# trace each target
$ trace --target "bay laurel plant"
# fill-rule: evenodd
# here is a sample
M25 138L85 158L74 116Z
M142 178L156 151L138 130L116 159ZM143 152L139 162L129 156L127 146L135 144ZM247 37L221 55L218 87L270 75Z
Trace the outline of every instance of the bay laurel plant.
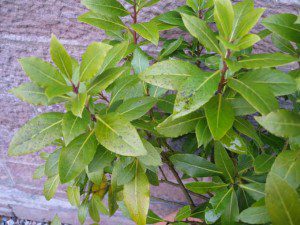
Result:
M255 8L253 0L247 0L234 4L229 0L187 0L185 5L145 21L138 19L145 8L155 5L160 0L128 0L121 2L114 0L83 0L82 4L90 11L78 17L80 22L86 23L105 31L107 38L101 42L93 42L87 48L79 62L69 54L56 37L52 36L50 46L51 63L32 57L20 59L21 66L31 81L10 91L24 101L36 105L61 105L65 110L58 112L48 112L37 116L25 124L14 136L8 150L9 155L16 156L38 152L48 146L54 146L52 153L41 152L40 156L46 162L35 170L34 178L47 178L44 184L44 194L47 200L52 199L59 184L67 184L66 191L71 204L78 207L79 222L84 223L88 214L96 223L100 223L100 214L112 216L119 209L137 224L141 225L163 222L170 224L256 224L295 225L300 224L299 176L300 166L300 69L291 70L287 68L298 68L300 52L300 18L292 14L271 15L261 20L265 8ZM180 188L186 199L186 205L180 209L173 222L163 219L149 209L151 196L150 185L158 185L166 183ZM269 37L279 52L253 54L253 45ZM165 38L175 29L181 34L175 39ZM259 32L252 31L259 21L264 28ZM165 174L167 169L175 176L171 181ZM155 53L150 55L144 51L145 47ZM283 70L277 67L292 64ZM57 216L52 223L60 223Z

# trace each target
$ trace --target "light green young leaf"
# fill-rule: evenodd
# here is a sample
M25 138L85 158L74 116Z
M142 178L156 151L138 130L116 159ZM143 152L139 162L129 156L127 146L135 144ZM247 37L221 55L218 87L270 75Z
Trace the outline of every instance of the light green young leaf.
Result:
M259 117L255 117L255 120L262 126L267 130L275 135L283 137L294 137L299 135L300 125L300 116L298 113L280 109L280 110L273 112L272 112L267 115Z
M156 130L161 134L167 137L178 137L188 133L194 130L197 124L197 121L205 117L201 113L197 112L192 113L179 118L174 118L174 115L170 116L156 127Z
M56 215L58 214L56 214L51 223L51 225L61 225L61 222L58 216Z
M256 112L255 108L252 107L244 98L239 95L234 96L236 97L231 98L227 98L227 100L231 103L234 110L236 116L241 116L253 114Z
M44 184L44 188L43 193L46 199L46 200L50 201L48 200L52 199L55 194L59 184L59 177L60 176L56 175L52 177L47 179Z
M159 59L162 59L170 55L174 52L179 48L183 41L183 39L184 38L180 37L178 39L172 42L162 51L160 57L159 55Z
M182 221L182 220L187 218L190 217L191 213L191 209L189 205L187 205L185 206L180 209L179 210L175 217L175 221Z
M208 49L217 53L222 54L222 51L218 43L216 36L213 31L209 28L205 21L202 20L194 16L190 16L185 14L180 14L182 15L182 19L186 28L190 32L192 36L196 37L200 43Z
M72 78L73 71L72 62L70 55L67 52L64 47L58 40L55 35L52 34L50 46L50 51L51 57L56 66L58 67L60 71L64 74L70 79Z
M228 181L233 184L235 181L235 168L233 163L231 159L228 155L228 154L220 142L215 142L214 149L215 163L221 172L222 171L224 177L226 181Z
M156 103L156 99L152 97L140 97L138 98L133 98L126 101L121 104L116 110L116 112L123 116L128 120L131 121L139 118L146 114L155 104Z
M62 113L57 113L54 112L42 114L36 117L28 122L21 128L19 130L14 136L10 144L8 152L9 156L15 156L27 154L32 153L38 151L47 146L51 145L54 141L62 136L61 128L61 124L63 115Z
M258 35L254 34L248 34L246 35L234 43L234 47L238 50L240 51L250 47L254 45L256 43L260 41L261 39Z
M102 73L100 74L93 80L88 88L87 92L90 94L94 95L99 93L104 90L121 76L128 71L128 67L117 67L115 68L111 68L106 70Z
M198 74L195 76L189 77L180 87L178 91L174 105L174 117L177 118L188 114L198 109L210 100L214 95L217 89L220 78L220 73L219 71L212 73L208 72L204 72L199 70Z
M265 197L266 206L272 222L272 224L277 225L285 224L290 225L297 225L300 220L299 207L300 209L300 202L299 197L296 190L291 187L287 182L280 177L275 174L271 172L267 177L266 186L266 199Z
M76 116L82 118L82 113L84 109L85 105L87 101L87 93L78 93L73 99L72 97L71 104L72 104L71 109L72 113Z
M39 166L35 169L33 176L33 179L41 179L44 175L45 177L45 166L44 164Z
M132 181L135 176L137 163L136 161L133 162L127 165L118 172L117 177L117 184L120 186L128 183Z
M59 175L61 183L66 183L77 177L92 160L96 151L97 146L97 142L95 137L94 132L88 132L90 133L83 134L74 139L67 147L63 147L59 160Z
M217 94L219 95L214 96L204 107L208 125L211 132L215 140L220 140L227 132L232 126L234 121L234 117L235 117L233 109L231 105L227 100L223 98L221 94Z
M201 72L198 67L187 62L178 60L168 60L156 63L148 68L143 72L139 76L140 79L144 81L153 85L161 87L166 89L177 90L187 78L192 76L197 75Z
M216 165L210 162L205 159L195 155L191 154L175 154L170 157L170 159L176 168L186 174L192 177L201 177L218 176L222 175L222 173L216 166Z
M255 84L256 87L261 87L261 90L262 89L267 86L273 93L275 96L279 96L291 94L295 92L296 92L296 84L294 79L289 75L281 71L273 69L269 69L265 68L267 69L259 69L250 71L245 73L240 76L239 80L243 82L244 83L248 83Z
M68 199L71 204L71 205L79 207L80 205L80 188L76 186L68 186L67 191L66 189Z
M88 209L90 217L94 220L92 221L94 221L98 223L100 222L100 217L97 205L97 202L95 198L96 195L93 195L88 205Z
M125 9L123 5L116 0L82 0L81 3L87 7L87 8L96 13L97 13L108 16L126 16L130 13Z
M115 45L110 49L105 58L100 70L99 69L99 74L100 74L104 71L117 65L126 54L128 47L129 43L128 41L124 41Z
M133 180L129 183L124 185L123 195L124 197L124 202L129 212L131 217L136 223L137 224L142 225L146 225L146 221L150 202L150 186L146 175L143 169L139 163L136 164L135 176Z
M147 150L147 155L143 156L138 156L139 161L145 165L148 166L161 166L162 164L162 162L160 154L159 149L157 149L149 142L144 139L142 139L142 141L146 150Z
M148 40L153 43L153 44L157 46L159 41L159 31L157 27L156 23L152 22L142 22L144 23L140 23L132 24L131 26L133 29L135 31L144 38Z
M61 151L61 149L58 149L54 151L54 152L50 154L46 161L45 166L45 175L49 178L54 176L58 174L58 163Z
M97 117L97 123L95 129L96 136L100 144L101 144L109 150L118 154L128 156L138 156L145 155L147 152L136 130L133 125L131 125L129 121L122 116L116 113L112 113L104 116Z
M263 115L267 114L272 111L276 110L279 106L277 101L273 94L270 90L265 88L263 89L256 85L251 83L246 83L241 80L230 78L228 80L228 86L238 92L244 98L258 111Z
M219 189L225 188L229 185L224 183L206 182L191 182L193 183L188 183L185 185L187 188L188 189L195 193L201 194L205 194L209 192L216 191Z
M198 144L198 147L202 146L203 144L205 148L206 147L208 143L212 140L212 136L207 123L206 118L203 118L199 120L196 126L195 131Z
M99 14L92 12L88 12L78 17L79 22L83 22L99 28L104 30L113 31L128 29L125 25L121 20L120 18L116 17L111 17Z
M299 37L300 35L300 24L296 24L295 21L297 20L297 16L296 15L285 13L287 14L275 14L268 17L262 20L262 24L268 29L286 39L293 42L300 43Z
M149 67L149 60L148 55L144 52L143 52L141 48L137 47L134 51L133 53L133 57L131 63L131 64L133 68L135 73L138 74L142 72L147 68Z
M80 81L84 81L89 80L94 77L101 67L104 61L107 54L111 48L111 46L107 44L95 42L94 42L88 46L86 51L82 56L82 61L80 67Z
M234 13L232 4L230 0L215 0L214 3L214 18L218 29L220 33L224 38L229 39L229 37L232 31L232 29L234 18Z
M72 112L66 112L68 113L64 114L62 124L62 131L64 139L65 144L67 145L75 138L86 131L89 123L90 119L88 111L83 111L82 118L74 116Z
M87 216L88 210L88 204L85 200L78 208L78 219L81 224L84 224L85 221Z
M265 206L259 206L257 207L250 207L242 211L238 217L239 220L245 223L250 224L265 224L271 222L268 212Z

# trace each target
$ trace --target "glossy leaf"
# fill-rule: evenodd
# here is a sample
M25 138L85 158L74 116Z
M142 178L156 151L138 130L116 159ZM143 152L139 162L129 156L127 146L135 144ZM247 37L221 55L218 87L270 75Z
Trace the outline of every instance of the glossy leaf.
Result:
M9 147L8 154L12 156L22 155L32 153L38 151L43 148L52 144L55 140L60 138L62 135L61 129L61 125L63 114L61 113L56 113L48 113L42 114L36 117L28 122L21 128L17 132L14 136L11 142Z
M87 93L78 93L73 99L72 97L71 104L71 110L74 115L81 118L82 116L83 111L85 107L87 99L88 98Z
M178 89L187 78L192 76L197 75L201 72L196 66L184 61L176 60L168 60L156 63L148 68L143 72L139 76L142 80L153 85L168 89L174 90L178 90Z
M177 118L188 114L198 109L206 103L212 98L216 91L220 80L220 72L211 73L199 71L197 76L193 76L187 79L181 86L178 91L174 105L174 113Z
M211 141L212 137L211 133L208 126L207 122L205 118L203 118L199 120L196 126L195 131L198 144L198 148L199 147L203 145L204 145L205 148L210 141Z
M83 0L82 3L84 5L89 9L97 13L108 16L127 16L129 13L123 6L122 4L115 0Z
M170 157L170 158L175 167L179 170L188 175L192 177L207 177L217 175L222 175L222 172L212 163L203 158L200 157L192 154L176 154Z
M100 144L101 144L109 150L118 154L128 156L136 156L145 155L147 152L136 130L130 123L130 122L123 117L117 114L107 114L109 115L101 116L97 117L97 123L95 129L95 133L98 140Z
M149 62L148 55L139 48L138 47L134 50L133 54L133 58L131 62L131 64L136 74L138 74L142 72L147 68L149 67Z
M230 0L215 0L214 3L214 18L218 29L220 33L223 37L227 39L230 35L232 31L233 22L234 18L234 13L232 4Z
M146 221L150 202L150 186L146 175L143 169L140 164L137 163L136 166L134 179L129 183L124 185L123 196L124 194L124 202L129 212L131 217L136 223L137 224L142 225L146 225Z
M150 22L142 22L144 23L140 23L132 24L131 26L133 29L135 31L141 36L146 39L153 43L153 44L157 46L159 41L159 31L157 27L156 23Z
M292 137L297 136L299 135L300 123L300 116L298 113L285 110L282 109L275 112L272 112L267 115L259 117L255 117L256 121L267 130L275 135L283 137Z
M83 81L88 80L94 77L101 67L108 52L111 48L111 46L103 43L94 42L88 46L86 51L82 56L82 61L80 67L80 80Z
M228 206L231 200L232 193L234 192L234 189L232 188L228 189L225 189L218 191L215 193L214 197L211 198L209 202L213 206L214 212L218 214L219 213L223 213L226 209Z
M106 166L110 166L112 162L115 158L115 154L107 149L100 145L98 145L96 152L93 159L88 166L88 171L92 173L95 172L96 172L102 169L103 170Z
M83 134L74 139L69 145L63 148L60 156L59 163L59 176L62 183L65 183L70 181L79 175L84 169L84 167L88 165L92 160L96 151L97 145L96 138L95 140L94 132L88 132L90 133Z
M217 94L219 95L214 96L204 107L208 125L211 132L215 140L220 140L227 132L232 126L234 121L234 113L233 109L231 105L227 100L223 98L221 94Z
M247 154L248 149L246 144L240 135L239 135L231 129L225 135L220 141L226 149L238 154Z

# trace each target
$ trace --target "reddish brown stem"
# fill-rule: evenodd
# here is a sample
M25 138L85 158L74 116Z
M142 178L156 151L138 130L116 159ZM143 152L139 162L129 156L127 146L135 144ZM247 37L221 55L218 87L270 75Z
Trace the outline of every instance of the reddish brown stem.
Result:
M132 16L133 22L133 24L136 24L137 22L137 7L136 0L134 0L134 4L133 9L134 11ZM133 31L134 43L137 44L137 35L136 31Z

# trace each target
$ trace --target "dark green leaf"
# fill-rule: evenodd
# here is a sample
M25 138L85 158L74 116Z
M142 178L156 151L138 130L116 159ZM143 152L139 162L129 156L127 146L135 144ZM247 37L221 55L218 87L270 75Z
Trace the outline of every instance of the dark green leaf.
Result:
M199 120L196 126L195 131L198 144L198 148L199 147L203 145L204 145L205 148L210 141L211 141L212 137L211 133L208 126L207 122L205 118L203 118Z
M188 205L186 206L185 206L180 209L179 210L175 217L175 221L182 221L182 220L187 218L190 217L191 213L191 209L189 205Z
M259 174L260 173L265 173L269 172L275 160L274 156L265 154L263 154L256 157L253 164L255 172Z
M239 135L231 129L225 135L220 141L226 149L238 154L247 154L248 149L246 144L240 135Z
M185 186L190 190L193 192L200 194L205 194L209 192L216 191L216 190L224 188L228 186L229 185L224 183L206 182L193 182L191 183L187 183Z

